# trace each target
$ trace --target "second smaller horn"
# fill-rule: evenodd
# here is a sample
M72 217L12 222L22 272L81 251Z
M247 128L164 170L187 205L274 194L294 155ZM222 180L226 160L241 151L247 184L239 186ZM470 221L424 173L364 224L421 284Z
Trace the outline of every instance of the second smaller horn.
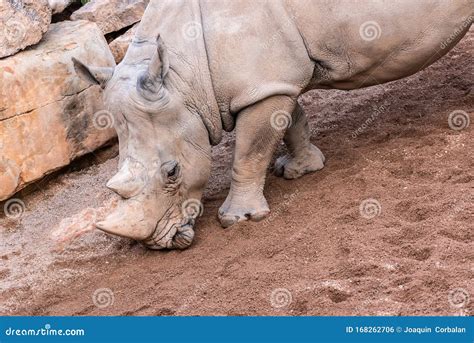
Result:
M107 183L107 187L115 192L124 198L128 199L134 196L138 195L145 186L148 180L148 174L146 168L139 162L128 157L124 162L121 168L118 173L113 176Z

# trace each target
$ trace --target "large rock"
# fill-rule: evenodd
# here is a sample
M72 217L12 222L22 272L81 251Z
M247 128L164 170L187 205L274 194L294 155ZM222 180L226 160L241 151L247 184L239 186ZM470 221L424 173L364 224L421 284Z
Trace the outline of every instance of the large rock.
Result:
M80 0L48 0L49 6L52 10L53 14L60 13L62 12L69 6L73 3Z
M21 50L40 41L43 35L47 30L51 21L51 11L47 0L0 0L0 58L12 55Z
M104 34L119 31L119 30L132 25L140 21L149 2L149 0L93 0L75 12L71 17L72 20L87 20L96 22Z
M121 62L123 59L126 53L135 33L138 26L136 23L133 27L128 30L122 35L117 38L110 43L109 46L111 50L117 64Z
M96 24L85 21L69 21L52 25L40 44L35 47L0 61L0 200L4 200L26 185L67 164L76 157L92 151L112 138L115 133L111 126L103 122L108 120L107 112L103 111L102 92L99 86L90 86L84 82L75 74L71 59L75 57L88 64L99 66L114 66L114 59L102 34Z

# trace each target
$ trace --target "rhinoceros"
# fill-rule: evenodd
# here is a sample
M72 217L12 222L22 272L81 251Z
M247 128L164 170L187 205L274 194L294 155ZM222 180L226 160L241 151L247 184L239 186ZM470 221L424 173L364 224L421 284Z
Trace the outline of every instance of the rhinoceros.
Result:
M236 138L230 190L225 201L218 211L218 218L224 228L245 220L260 221L271 212L263 193L267 170L275 150L282 140L286 143L288 154L277 159L274 170L276 174L291 180L324 167L325 158L321 151L311 143L307 119L297 101L298 96L312 89L331 89L350 90L380 84L408 76L431 64L449 51L468 31L473 21L474 9L472 0L369 0L365 1L343 0L151 0L123 61L114 68L103 66L87 66L77 60L73 61L77 74L92 84L101 85L104 90L104 100L113 117L119 141L119 171L106 185L122 197L118 209L95 225L103 231L140 241L152 249L186 248L193 242L195 218L203 211L200 201L211 171L211 146L220 143L224 131L235 130Z

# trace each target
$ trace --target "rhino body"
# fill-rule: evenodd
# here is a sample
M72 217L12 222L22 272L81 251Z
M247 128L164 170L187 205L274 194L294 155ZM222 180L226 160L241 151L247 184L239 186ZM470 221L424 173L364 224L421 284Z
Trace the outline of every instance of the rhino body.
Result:
M266 172L276 147L283 138L288 148L288 155L278 158L274 168L277 175L292 179L324 167L324 156L318 148L311 144L307 120L297 101L298 96L311 89L337 89L348 90L375 85L402 78L421 70L447 53L468 31L473 21L474 6L471 0L396 0L374 0L361 2L348 0L270 0L266 1L236 0L151 0L125 58L115 69L88 67L75 60L76 69L84 78L105 88L105 98L114 116L120 144L120 172L109 181L108 186L124 198L120 208L108 218L96 224L101 230L142 241L151 248L185 248L192 243L194 219L201 213L200 200L210 172L210 148L220 142L223 131L237 130L230 191L218 214L223 227L245 220L261 220L270 213L263 192Z

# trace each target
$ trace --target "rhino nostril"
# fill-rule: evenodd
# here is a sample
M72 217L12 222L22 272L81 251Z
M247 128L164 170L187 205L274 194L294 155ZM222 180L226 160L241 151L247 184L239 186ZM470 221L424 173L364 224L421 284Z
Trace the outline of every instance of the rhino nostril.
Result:
M192 225L185 225L181 227L180 227L177 232L175 236L173 238L173 247L180 249L184 249L190 246L194 238L195 233L194 232Z

